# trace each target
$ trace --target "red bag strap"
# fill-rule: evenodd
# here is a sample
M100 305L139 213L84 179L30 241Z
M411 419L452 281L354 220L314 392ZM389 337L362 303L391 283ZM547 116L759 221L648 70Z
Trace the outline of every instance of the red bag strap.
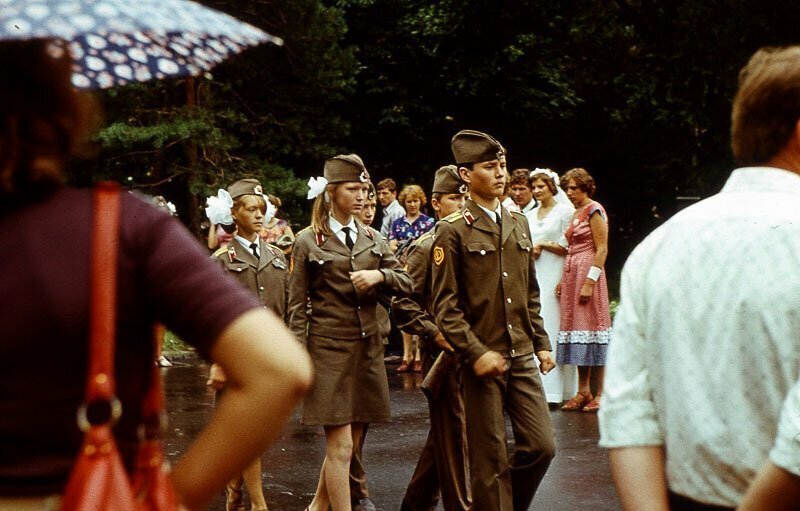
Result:
M119 186L113 183L101 183L93 191L93 212L91 246L89 360L86 399L87 404L99 400L115 401L114 357L116 324L117 276L119 245L120 201Z

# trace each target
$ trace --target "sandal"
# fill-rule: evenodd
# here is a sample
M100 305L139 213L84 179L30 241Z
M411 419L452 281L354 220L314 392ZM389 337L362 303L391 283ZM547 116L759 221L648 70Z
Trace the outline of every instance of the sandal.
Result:
M582 409L583 412L598 412L600 408L600 396L597 396L589 403L585 406Z
M575 396L566 402L561 408L561 410L566 411L577 411L581 410L584 406L591 402L593 398L590 392L585 394L578 391Z
M412 372L413 370L413 361L409 362L403 361L397 369L396 372L399 373Z

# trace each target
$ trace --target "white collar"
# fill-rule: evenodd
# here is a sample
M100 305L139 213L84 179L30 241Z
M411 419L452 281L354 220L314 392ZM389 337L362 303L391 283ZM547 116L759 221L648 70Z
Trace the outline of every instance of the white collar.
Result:
M739 168L733 171L723 187L722 192L763 191L800 192L800 175L791 171L774 167L765 167L747 167Z
M537 199L531 199L527 205L521 208L520 207L520 212L525 213L534 209L534 207L538 204L536 200Z
M331 215L329 215L329 226L333 234L336 235L345 227L349 228L351 233L355 235L358 231L357 230L354 216L351 216L350 223L343 225Z
M488 214L489 218L495 221L502 216L502 204L500 203L497 208L493 211L489 209L482 206L476 202L477 205Z
M260 249L259 236L257 235L255 241L250 241L237 234L233 237L237 241L252 254L250 246L253 243L255 243L257 247L256 251L260 254L261 250Z

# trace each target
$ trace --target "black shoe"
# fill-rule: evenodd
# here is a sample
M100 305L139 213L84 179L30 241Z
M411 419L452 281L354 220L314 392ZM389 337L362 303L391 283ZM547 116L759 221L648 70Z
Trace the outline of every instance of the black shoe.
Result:
M369 498L365 498L351 502L351 507L352 511L377 511L376 507Z

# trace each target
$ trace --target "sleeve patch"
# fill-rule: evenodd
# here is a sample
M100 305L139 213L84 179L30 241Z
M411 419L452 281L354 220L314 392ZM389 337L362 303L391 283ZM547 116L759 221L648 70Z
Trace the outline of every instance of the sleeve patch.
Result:
M443 248L439 246L436 246L433 251L433 258L434 262L438 267L444 261L445 257L445 253Z

